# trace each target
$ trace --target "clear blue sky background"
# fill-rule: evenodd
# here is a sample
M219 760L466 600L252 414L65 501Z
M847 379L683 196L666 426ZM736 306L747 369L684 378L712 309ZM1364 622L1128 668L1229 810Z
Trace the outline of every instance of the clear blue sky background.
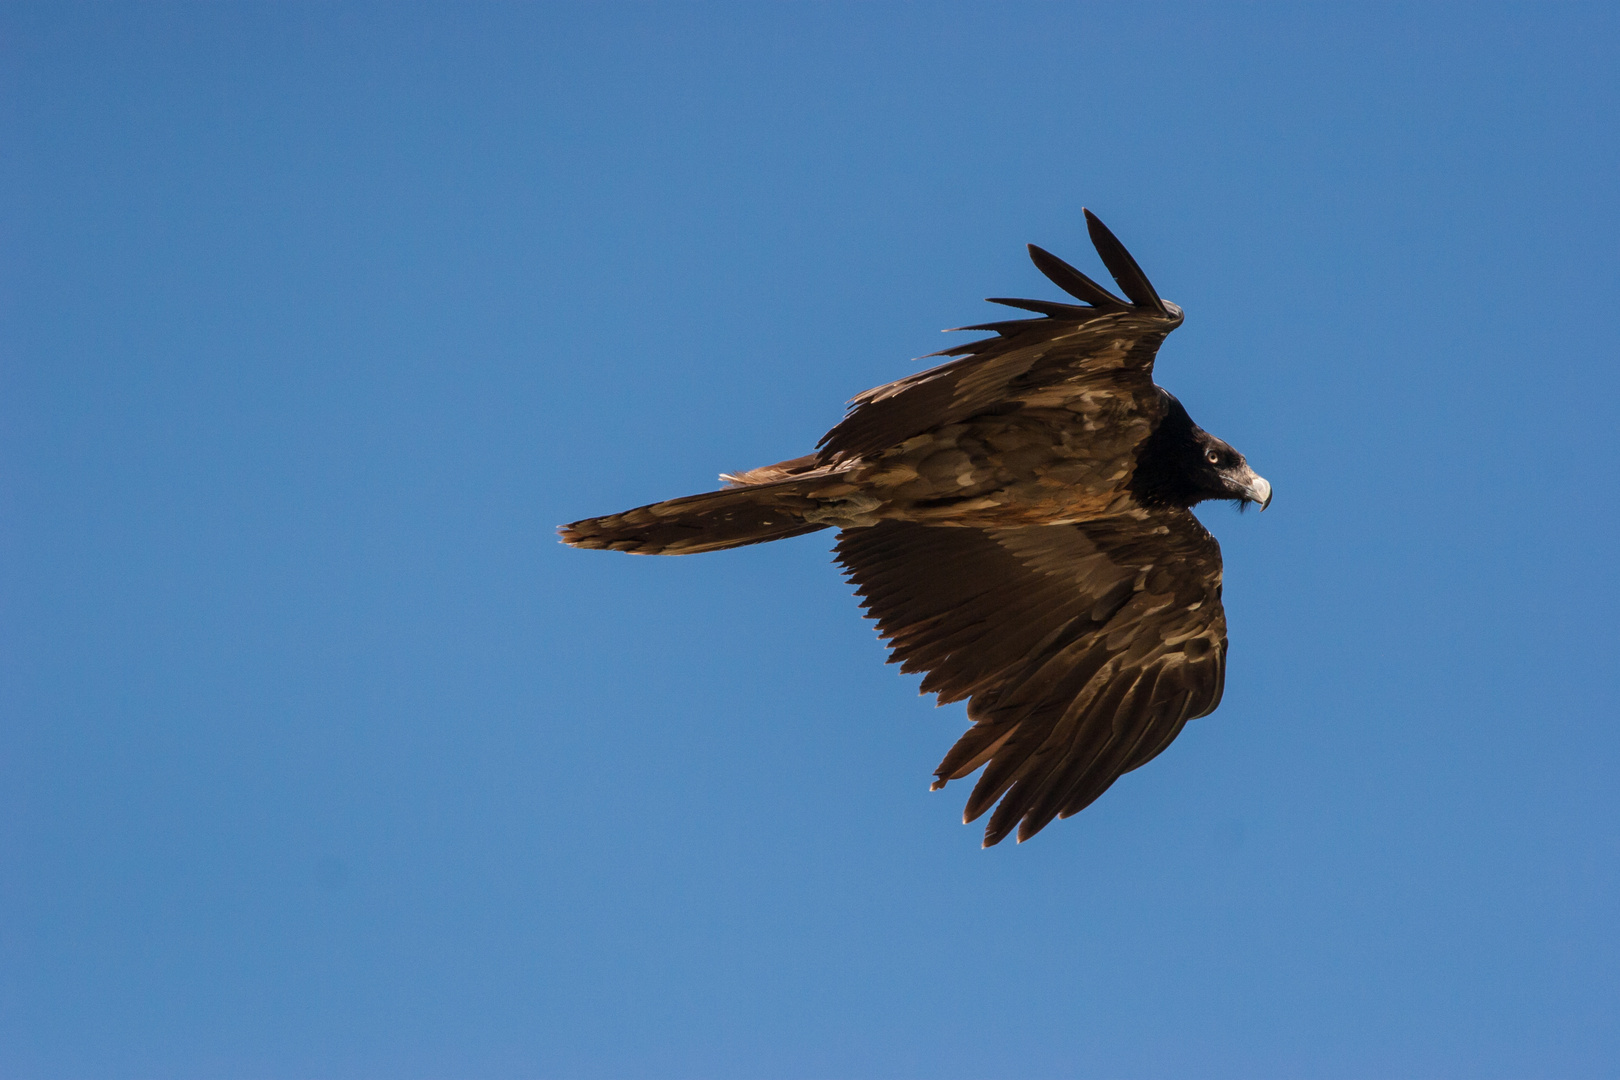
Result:
M1620 853L1615 296L1620 277L1620 20L1612 5L1322 7L1177 5L89 5L3 6L0 709L0 1073L9 1078L688 1077L1599 1077L1620 1072ZM803 453L856 391L910 372L947 327L990 317L983 295L1056 295L1022 254L1032 240L1092 269L1080 206L1099 211L1188 318L1161 354L1158 377L1277 486L1268 514L1203 513L1225 547L1232 654L1224 706L1080 817L987 853L959 819L964 788L929 794L930 771L964 724L893 669L829 559L827 534L732 553L658 561L568 550L553 542L556 523L712 486L714 473Z

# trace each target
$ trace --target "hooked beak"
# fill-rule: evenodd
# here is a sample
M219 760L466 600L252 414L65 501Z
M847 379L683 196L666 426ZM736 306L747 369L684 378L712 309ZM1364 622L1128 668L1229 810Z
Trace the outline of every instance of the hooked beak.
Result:
M1256 473L1250 468L1245 467L1245 472L1240 482L1242 486L1244 498L1259 505L1262 512L1268 507L1272 499L1273 492L1270 483Z

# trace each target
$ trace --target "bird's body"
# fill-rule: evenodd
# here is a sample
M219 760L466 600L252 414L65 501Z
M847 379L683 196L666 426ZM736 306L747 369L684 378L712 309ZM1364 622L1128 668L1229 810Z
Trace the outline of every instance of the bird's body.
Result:
M1017 828L1020 840L1087 805L1123 773L1157 755L1191 718L1212 712L1221 697L1226 648L1219 547L1188 509L1209 497L1269 504L1271 490L1234 449L1197 428L1178 401L1151 381L1157 346L1182 320L1181 310L1161 300L1118 240L1087 212L1093 242L1129 301L1119 299L1047 252L1030 248L1038 268L1089 307L1025 300L997 300L1045 316L966 328L996 331L998 336L951 349L948 363L862 394L811 455L723 477L728 487L564 526L563 539L574 546L653 554L683 554L738 546L837 527L837 555L905 670L928 671L921 688L945 702L967 698L973 724L936 770L936 787L986 767L966 808L969 821L1000 801L985 834L990 845Z

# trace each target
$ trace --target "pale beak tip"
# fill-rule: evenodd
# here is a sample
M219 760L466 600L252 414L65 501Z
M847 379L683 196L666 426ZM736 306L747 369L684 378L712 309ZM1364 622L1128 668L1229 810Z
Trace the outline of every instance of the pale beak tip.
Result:
M1255 502L1259 504L1261 512L1268 508L1272 500L1273 492L1270 483L1263 478L1256 476L1252 488Z

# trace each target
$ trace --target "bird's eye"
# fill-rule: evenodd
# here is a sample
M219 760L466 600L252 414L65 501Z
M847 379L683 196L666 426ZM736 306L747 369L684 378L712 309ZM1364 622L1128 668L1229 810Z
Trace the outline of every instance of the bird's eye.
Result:
M1213 465L1219 465L1221 460L1218 451L1210 450L1205 455L1207 460Z

